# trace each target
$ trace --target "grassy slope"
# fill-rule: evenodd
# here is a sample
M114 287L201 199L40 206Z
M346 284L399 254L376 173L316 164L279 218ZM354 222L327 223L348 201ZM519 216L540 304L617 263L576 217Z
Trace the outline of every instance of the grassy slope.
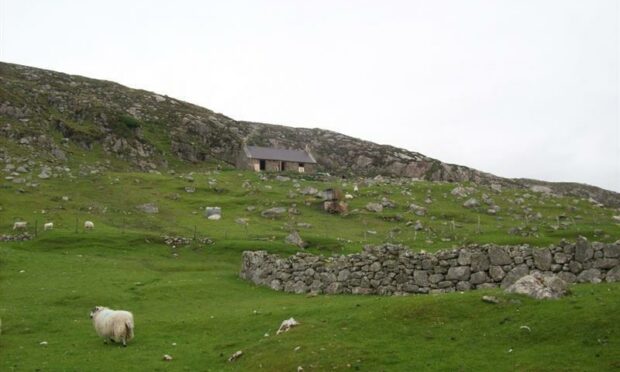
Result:
M410 370L414 369L469 370L600 370L620 368L620 285L575 285L573 295L559 301L538 302L493 291L474 291L462 294L401 297L292 295L250 285L237 278L241 252L246 249L266 249L288 255L296 250L283 244L285 220L268 220L259 216L259 211L270 206L289 206L295 202L302 213L294 220L314 224L311 229L300 231L315 253L354 252L365 243L378 243L388 239L428 250L469 242L495 241L541 245L582 234L593 238L596 229L600 240L617 240L619 227L611 222L611 210L590 207L588 202L569 199L530 197L525 204L544 215L542 220L528 223L539 228L539 236L522 237L506 234L507 229L525 223L516 212L522 208L509 202L518 192L506 189L501 195L491 195L502 207L501 220L460 207L461 203L449 194L454 185L417 183L401 187L389 185L362 188L360 197L351 201L351 210L386 196L398 204L397 210L387 210L383 215L403 214L403 222L387 222L379 215L362 212L345 217L324 215L318 203L309 197L310 207L303 204L305 197L287 198L292 182L260 182L254 173L226 172L194 175L196 193L185 193L184 187L191 184L179 176L113 173L82 178L42 180L39 188L16 192L21 185L4 183L0 189L0 232L8 232L14 217L34 221L54 220L55 231L40 232L36 241L0 244L0 316L4 324L0 338L0 370L112 370L209 370L238 369L293 370L300 365L312 369ZM127 349L104 345L95 335L87 315L94 304L129 309L136 315L136 338ZM213 237L215 245L179 248L177 257L157 238L164 233L192 236L196 228L197 235ZM415 203L421 205L429 189L434 201L425 217L412 216L404 206L413 198L402 194L403 188L412 192ZM203 219L200 206L222 205L225 218L216 222ZM281 321L292 316L303 324L286 334L274 336ZM145 215L135 210L135 205L155 201L161 209L158 215ZM404 221L418 219L436 231L414 234ZM74 233L76 215L79 221L90 219L96 222L96 231ZM483 304L479 297L487 292L498 296L504 301L498 305ZM557 230L551 228L560 213L573 223ZM226 362L227 357L238 349L245 353L235 364ZM236 217L250 218L249 229L233 222ZM327 187L319 182L301 181L302 186ZM253 191L240 187L246 178L255 186ZM165 352L175 358L169 364L160 360ZM482 234L476 234L477 219L480 214ZM257 211L245 212L246 205L257 205ZM168 198L173 193L180 193L178 201ZM377 235L363 234L367 230L377 230ZM452 219L459 228L450 230ZM531 332L518 328L529 325ZM63 203L63 194L72 199Z

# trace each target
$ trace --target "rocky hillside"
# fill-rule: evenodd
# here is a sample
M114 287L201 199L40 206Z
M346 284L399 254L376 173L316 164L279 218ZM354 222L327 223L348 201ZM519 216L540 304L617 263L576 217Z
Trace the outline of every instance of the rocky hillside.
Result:
M527 187L538 185L537 181L518 181L501 178L463 166L447 164L415 152L365 141L329 131L238 121L202 107L150 92L128 88L115 83L12 64L0 63L0 155L5 172L40 171L45 175L53 169L63 170L68 167L135 168L146 170L161 170L172 167L174 163L211 161L232 164L244 143L289 148L303 148L308 144L322 171L338 174L366 176L383 175L441 181L511 184ZM544 183L552 192L592 198L609 205L620 206L620 194L576 184L569 186Z

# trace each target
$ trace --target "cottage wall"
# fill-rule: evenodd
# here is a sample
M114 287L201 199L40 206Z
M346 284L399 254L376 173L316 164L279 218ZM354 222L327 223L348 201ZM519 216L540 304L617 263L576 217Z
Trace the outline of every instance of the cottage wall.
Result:
M265 170L268 171L280 171L280 161L270 160L266 160L265 163Z

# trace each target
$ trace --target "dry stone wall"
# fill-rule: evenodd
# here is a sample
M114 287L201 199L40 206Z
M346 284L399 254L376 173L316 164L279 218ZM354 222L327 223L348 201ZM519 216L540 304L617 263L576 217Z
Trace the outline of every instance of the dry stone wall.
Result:
M581 237L576 243L565 242L546 248L532 248L527 245L515 246L475 245L459 249L445 250L434 253L415 253L403 246L387 244L375 247L368 246L360 253L343 256L327 257L301 253L285 258L262 251L244 251L240 277L256 284L270 287L275 290L298 293L310 292L332 294L344 293L380 295L442 293L483 288L508 287L521 277L533 272L554 273L569 283L580 282L598 283L602 281L613 282L620 281L620 240L614 243L591 243Z

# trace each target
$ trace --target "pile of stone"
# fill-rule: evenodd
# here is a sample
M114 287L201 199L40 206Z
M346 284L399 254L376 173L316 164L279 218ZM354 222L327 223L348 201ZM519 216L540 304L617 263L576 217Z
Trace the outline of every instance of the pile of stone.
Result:
M435 253L415 253L403 246L387 244L376 247L368 246L360 253L344 256L327 257L301 253L285 258L262 251L247 251L243 253L243 262L240 276L247 280L279 290L298 293L325 293L382 294L441 293L484 288L508 288L522 277L537 272L545 276L554 275L567 283L582 282L598 283L604 280L608 282L620 281L620 241L613 243L591 243L581 237L576 243L563 242L558 245L540 249L524 245L518 246L474 245L464 248L439 251Z
M172 236L165 235L161 237L163 238L165 244L169 246L173 246L190 245L194 240L188 237ZM203 238L198 238L196 241L201 244L208 245L213 243L212 239L205 237Z
M33 239L32 235L26 232L23 233L13 235L9 234L6 234L0 235L0 242L17 241L25 241Z

